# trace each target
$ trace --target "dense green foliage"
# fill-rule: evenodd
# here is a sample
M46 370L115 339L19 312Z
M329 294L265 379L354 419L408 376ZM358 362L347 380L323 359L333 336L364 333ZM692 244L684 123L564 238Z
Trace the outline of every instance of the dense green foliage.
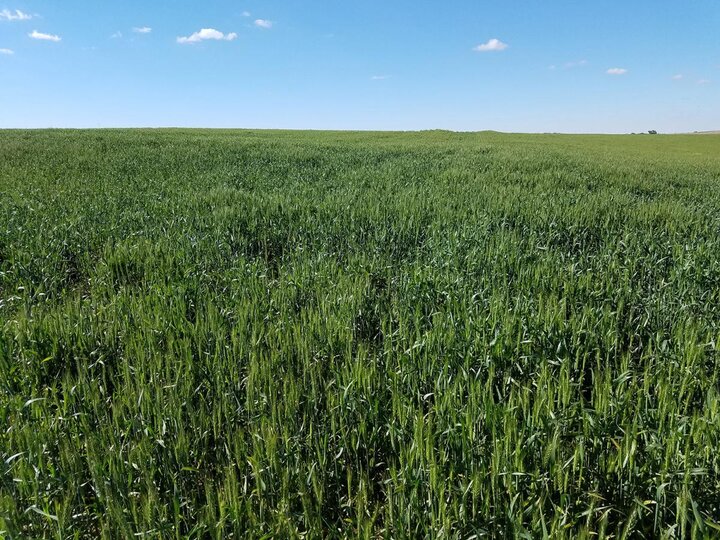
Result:
M6 538L266 538L319 537L400 538L543 537L710 537L720 535L720 136L586 136L425 133L334 133L144 130L140 131L0 131L0 530Z

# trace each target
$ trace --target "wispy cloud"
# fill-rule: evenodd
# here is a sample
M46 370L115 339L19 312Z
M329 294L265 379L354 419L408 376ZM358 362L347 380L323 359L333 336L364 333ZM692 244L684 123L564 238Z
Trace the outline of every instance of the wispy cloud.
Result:
M49 41L56 42L60 42L62 38L58 35L42 33L36 30L32 30L34 31L27 35L32 39Z
M584 59L581 59L583 60L566 62L564 65L565 69L572 69L585 66L588 65L588 61Z
M118 39L123 37L123 33L121 31L117 31L110 36L112 40L113 39Z
M177 37L177 43L182 44L191 44L200 42L206 40L231 41L237 38L237 34L235 32L226 34L215 29L209 28L205 28L186 37Z
M152 28L150 27L144 26L142 27L135 27L131 30L135 33L146 34L148 34L152 32Z
M257 19L254 21L254 25L259 28L268 29L272 28L273 24L273 22L268 20L262 19Z
M681 80L685 77L681 74L676 74L671 77L672 80Z
M505 43L496 38L491 38L486 43L480 44L473 48L474 51L479 52L483 52L502 51L508 48L508 44Z
M620 75L624 75L628 73L628 70L624 68L610 68L605 72L609 75L619 76Z
M565 63L560 65L563 69L568 70L587 66L589 63L587 60L583 59L582 60L565 62ZM559 65L553 64L548 66L548 70L557 70Z
M8 9L4 9L0 11L0 20L13 21L22 21L29 20L33 18L33 16L16 9L17 10L12 11Z
M370 79L376 81L389 79L392 76L388 75L373 75Z
M14 53L15 52L11 49L5 48L0 48L0 55L13 55Z
M697 81L698 86L699 85L702 86L710 84L711 81L706 79L701 79Z
M248 11L243 11L241 14L242 17L250 17L251 15L252 14Z

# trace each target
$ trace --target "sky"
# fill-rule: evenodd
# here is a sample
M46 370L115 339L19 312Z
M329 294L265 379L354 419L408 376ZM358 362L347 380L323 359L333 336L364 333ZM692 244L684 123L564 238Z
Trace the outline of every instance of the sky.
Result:
M51 127L211 127L380 130L444 129L470 131L623 133L653 130L668 132L720 130L720 0L523 0L406 0L324 1L270 0L0 0L0 128Z

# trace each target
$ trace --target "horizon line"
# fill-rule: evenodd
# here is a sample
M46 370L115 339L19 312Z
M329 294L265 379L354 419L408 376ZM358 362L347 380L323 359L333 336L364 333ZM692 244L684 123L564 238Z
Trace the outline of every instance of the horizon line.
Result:
M466 130L457 130L442 128L405 129L377 129L329 128L294 128L240 127L209 127L170 125L162 125L160 126L74 126L70 127L56 126L32 127L0 127L0 132L7 131L88 131L115 130L179 130L254 131L315 132L360 133L409 133L442 132L458 134L492 133L510 135L648 135L648 131L629 132L555 131L504 131L492 129ZM698 130L694 131L679 131L657 132L654 135L691 135L695 134L720 135L720 130Z

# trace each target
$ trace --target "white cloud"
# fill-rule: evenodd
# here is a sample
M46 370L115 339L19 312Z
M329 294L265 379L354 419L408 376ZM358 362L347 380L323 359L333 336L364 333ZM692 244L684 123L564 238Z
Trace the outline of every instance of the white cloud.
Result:
M371 80L375 80L376 81L381 80L385 80L390 78L390 76L388 75L375 75L371 77Z
M484 43L476 46L472 49L477 52L481 52L502 51L508 48L508 44L505 43L496 38L493 38Z
M681 74L676 74L671 77L673 81L674 80L679 80L683 79L684 76Z
M0 48L0 54L3 55L13 55L14 53L14 51L10 49L6 48Z
M151 33L153 28L145 26L143 27L134 27L133 30L134 33L147 34Z
M702 86L710 84L710 81L706 79L701 79L697 81L697 84Z
M272 28L273 24L273 22L268 20L262 19L256 19L254 22L255 26L259 27L260 28L268 29Z
M243 11L241 14L242 17L250 17L251 15L252 14L248 11Z
M57 35L42 33L36 30L32 30L34 31L27 35L33 39L57 42L61 41L61 37Z
M629 72L628 71L627 69L623 68L610 68L605 72L609 75L624 75Z
M29 20L33 18L33 16L16 9L14 12L8 9L4 9L0 11L0 20L13 21L22 21Z
M117 31L110 36L112 39L116 39L124 37L121 31Z
M212 28L204 28L199 31L194 33L187 37L177 37L177 43L182 44L192 44L207 40L231 41L237 38L237 33L232 33L224 34L224 33Z

